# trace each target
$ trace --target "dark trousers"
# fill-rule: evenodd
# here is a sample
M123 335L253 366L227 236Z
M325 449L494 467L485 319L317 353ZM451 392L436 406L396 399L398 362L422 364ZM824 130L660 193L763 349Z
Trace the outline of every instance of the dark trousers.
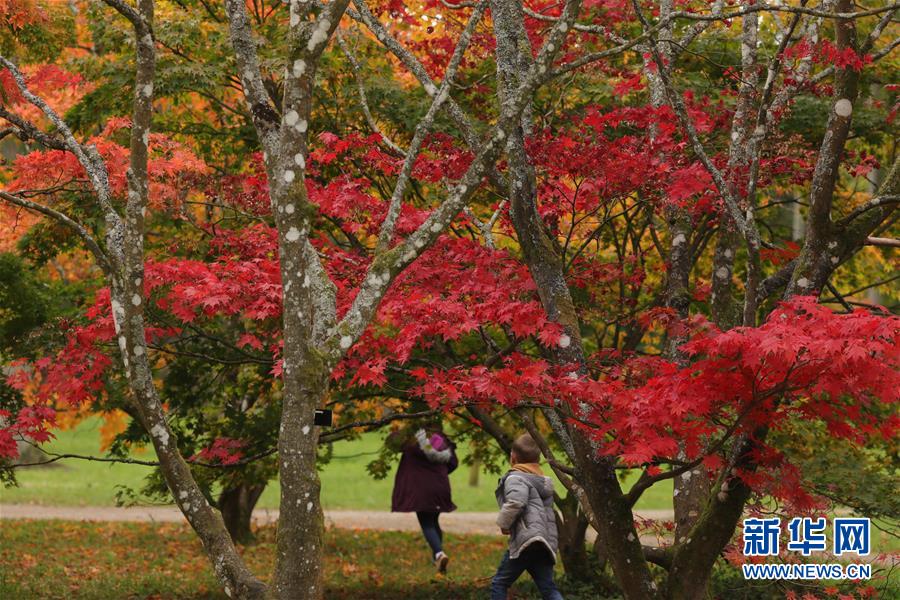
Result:
M505 553L491 584L491 600L506 600L509 589L522 573L527 571L535 582L544 600L564 600L553 581L554 560L549 550L543 543L535 542L526 547L517 558L511 559L508 551Z
M424 536L432 551L432 558L442 551L442 543L443 535L438 521L440 513L436 512L415 512Z

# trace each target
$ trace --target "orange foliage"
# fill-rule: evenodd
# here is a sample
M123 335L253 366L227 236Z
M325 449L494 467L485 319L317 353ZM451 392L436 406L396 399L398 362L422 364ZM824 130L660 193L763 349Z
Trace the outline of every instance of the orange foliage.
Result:
M57 411L55 424L59 430L68 430L75 427L91 414L86 408L86 404L83 407L73 408L69 406Z
M47 102L60 116L77 104L95 85L87 81L79 75L65 70L55 65L20 65L19 68L25 77L26 83L30 91ZM48 121L40 109L27 102L21 95L11 74L5 69L0 72L0 87L7 97L7 103L14 113L47 130ZM0 13L2 13L2 3L8 0L0 0Z
M52 262L52 268L47 270L47 276L52 280L59 280L67 282L82 282L90 279L98 274L99 270L93 258L88 251L75 249L62 254L57 255Z
M124 431L128 424L130 417L122 411L118 410L108 412L104 412L101 416L103 420L100 430L100 449L103 453L109 449L116 436Z
M0 0L0 26L7 26L14 30L19 30L28 25L43 22L47 20L47 16L35 0Z
M41 217L29 212L3 203L0 207L0 252L10 252L14 250L19 238L23 235L34 225L39 222Z

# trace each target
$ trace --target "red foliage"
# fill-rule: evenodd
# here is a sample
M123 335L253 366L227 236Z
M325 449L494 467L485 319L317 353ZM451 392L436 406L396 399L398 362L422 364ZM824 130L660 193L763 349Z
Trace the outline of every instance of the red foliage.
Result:
M727 433L752 434L761 425L778 429L788 418L821 419L833 434L860 442L874 435L893 436L899 423L896 415L884 420L875 406L896 401L900 382L897 366L898 320L861 311L840 316L804 297L778 308L763 326L720 332L699 320L688 327L665 308L638 317L643 327L659 322L673 334L694 336L683 349L694 361L685 368L658 358L613 356L607 350L592 357L592 376L578 375L528 354L527 342L563 347L572 341L544 315L527 268L510 251L489 249L470 238L445 235L394 281L371 326L331 375L343 385L384 386L390 368L404 369L416 382L411 392L436 407L451 408L463 402L497 405L567 403L606 453L629 465L654 464L672 458L681 442L689 457L703 458L708 469L721 468L715 441ZM667 108L624 108L603 113L592 109L567 129L538 131L529 142L539 177L539 205L549 224L558 228L573 215L598 215L614 200L624 201L639 193L663 206L669 201L707 212L712 205L695 200L715 197L705 172L685 154ZM281 290L276 231L259 223L239 231L211 228L208 259L167 258L147 261L144 282L147 300L184 324L239 315L245 325L232 342L238 348L269 355L277 362L272 374L279 377ZM79 325L68 325L66 345L56 354L16 368L8 381L29 394L32 405L0 431L0 453L14 454L13 434L42 440L53 422L53 405L85 403L102 394L116 344L107 291L101 291ZM363 240L376 235L387 206L367 179L343 174L324 176L336 160L357 159L384 172L396 172L397 160L378 151L373 137L322 135L310 156L309 196L324 220ZM579 256L571 265L571 283L597 301L611 285L638 290L646 278L637 255L606 264L595 256ZM422 366L415 357L444 342L460 341L467 336L490 336L501 329L517 346L489 367L475 354L444 367ZM313 240L338 288L338 311L342 315L352 302L371 257L323 236ZM157 199L173 201L181 177L204 170L190 153L164 137L153 137ZM257 156L243 174L209 184L225 203L259 214L267 213L267 179ZM758 489L808 503L798 482L802 477L773 450L762 445L756 458L764 470L740 474ZM420 181L438 183L463 171L472 158L446 137L432 136L414 171ZM79 166L63 153L43 152L21 157L16 164L17 180L47 185L84 178ZM108 139L128 123L115 120L95 142L110 164L114 190L123 191L128 151ZM224 462L239 460L240 442L222 437L197 456ZM398 236L411 232L427 215L428 209L405 205L397 227ZM181 329L148 329L148 342L174 343ZM767 260L786 260L788 251L768 253ZM691 110L715 112L700 102Z
M799 243L791 241L787 241L784 248L767 248L760 250L760 256L762 260L769 261L776 265L782 265L792 260L798 256L800 249Z
M752 436L759 427L779 428L790 418L823 421L832 435L863 444L867 438L895 436L900 423L896 413L886 418L878 405L900 402L900 345L900 318L879 316L862 310L846 315L836 314L810 297L801 297L778 308L762 326L719 332L707 324L697 323L695 338L682 348L695 361L684 369L661 359L639 358L625 361L621 366L603 370L598 378L576 376L520 354L510 355L499 368L491 370L481 366L432 369L417 374L422 382L416 391L433 406L451 407L463 401L511 406L524 402L550 404L561 401L570 404L581 425L597 439L604 454L617 456L625 464L636 465L674 458L679 442L684 444L688 458L704 456L727 430L721 423L733 423L733 432ZM774 495L802 500L801 476L771 449L763 445L756 459L766 470L740 474L752 485ZM711 468L716 461L705 461Z
M223 465L232 465L240 461L243 457L243 452L240 450L247 445L247 441L224 437L220 437L215 439L210 447L201 449L198 453L190 458L191 462L199 460L209 463L217 463Z
M31 92L43 98L58 90L63 90L67 88L78 88L88 86L83 77L65 70L55 65L39 65L28 69L24 73L26 84ZM26 102L10 72L3 68L0 72L0 96L7 105L14 106ZM0 0L1 7L4 0Z
M148 170L150 177L150 205L158 209L179 206L190 187L184 183L205 174L207 168L203 161L183 145L162 134L151 134ZM86 173L73 154L58 150L47 150L18 155L13 164L13 178L9 185L10 191L46 189L57 195L77 190L89 191ZM87 141L95 146L107 165L111 190L116 197L123 198L127 188L126 172L129 164L129 149L112 140L123 130L131 127L128 119L116 118L109 121L101 134Z
M825 65L833 65L844 70L848 68L857 71L861 71L865 65L872 62L871 54L860 56L851 47L840 51L829 39L823 39L812 46L805 38L799 42L788 47L784 52L784 57L797 60L811 56L814 62Z
M447 234L440 239L393 282L370 327L331 374L341 385L383 387L392 368L415 379L411 393L434 407L451 409L465 402L499 406L564 404L605 453L628 465L658 466L681 450L711 470L721 468L718 440L733 434L753 435L761 426L777 429L793 418L821 420L833 435L862 443L869 437L894 435L900 422L895 414L885 419L883 405L897 402L900 319L860 311L838 316L811 298L799 298L778 308L762 326L721 332L701 321L686 323L665 307L629 316L644 328L659 323L671 334L693 336L683 349L692 361L687 367L655 357L616 356L606 349L591 357L589 375L548 363L534 347L566 347L572 340L544 314L528 269L510 249L489 249L471 238ZM686 206L695 218L719 211L720 199L706 169L695 158L669 106L625 106L604 110L589 105L576 116L535 130L526 143L538 177L538 208L553 234L587 241L612 208L649 203L653 211ZM144 289L147 302L184 325L238 316L242 325L231 344L274 360L273 376L280 376L282 292L276 232L260 223L239 231L209 227L209 255L201 259L156 257L145 264ZM397 174L401 161L380 149L378 135L320 133L308 156L306 189L326 233L312 240L337 288L338 314L346 313L372 258L357 246L376 236L388 205L365 170L389 177ZM0 457L15 454L14 434L40 441L48 436L56 405L88 403L103 393L117 346L108 291L102 289L79 323L67 326L66 345L53 355L15 366L9 384L28 393L30 405L0 428ZM206 165L184 146L163 135L150 134L151 200L155 208L178 206L190 191L202 190L222 203L257 216L269 216L268 184L260 155L253 155L240 173L208 179ZM437 0L416 5L388 0L373 8L391 17L391 27L421 57L428 72L440 77L471 8L449 9ZM622 303L610 323L627 311L647 277L638 248L630 255L604 263L597 254L573 257L568 280L595 311L605 296ZM16 158L10 190L46 188L59 196L88 190L83 169L69 153L43 150ZM412 173L423 186L437 188L464 175L474 156L449 134L429 135ZM755 459L764 469L738 474L755 488L803 503L802 475L772 448L760 444ZM107 164L112 192L120 199L126 190L128 120L114 119L91 140ZM778 177L800 184L809 176L811 160L789 140L772 139L760 164L760 186ZM443 365L416 360L439 345L479 337L488 345L501 335L512 344L487 362L475 353ZM699 134L716 142L731 117L723 102L685 92L685 104ZM787 59L806 57L858 71L870 60L822 41L814 47L798 43L784 51ZM633 7L625 0L584 2L588 22L609 27L630 18ZM630 68L599 65L609 76L613 96L636 96L644 92L643 78ZM218 437L195 458L229 464L240 460L245 441ZM414 230L428 216L427 202L405 202L395 231L400 237ZM42 86L64 87L83 83L47 66L28 79ZM525 29L535 51L551 24L528 16ZM147 329L147 343L176 343L180 328ZM596 33L572 35L562 61L576 44L588 48L601 41ZM475 35L469 59L491 53L491 36ZM559 15L560 3L540 0L528 6L547 16ZM790 259L797 248L764 251L763 258L777 263ZM411 28L436 10L443 18L422 33ZM12 103L20 101L6 73L0 73L0 83ZM863 155L853 171L858 177L874 166L871 158ZM747 173L726 173L739 191ZM713 151L710 160L724 169L726 153ZM501 215L500 229L512 231L506 215ZM334 242L341 235L358 244Z

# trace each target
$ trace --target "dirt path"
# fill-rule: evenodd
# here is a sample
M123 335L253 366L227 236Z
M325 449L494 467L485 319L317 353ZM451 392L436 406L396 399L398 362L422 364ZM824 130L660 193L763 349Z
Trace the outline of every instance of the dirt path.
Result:
M31 504L0 504L0 520L11 519L136 522L185 522L183 515L173 506L113 507L83 506L46 506ZM326 526L347 529L362 529L392 531L419 531L419 525L413 513L394 513L383 511L325 510ZM500 535L495 523L496 512L459 512L441 515L441 527L448 532L458 534ZM874 554L863 558L862 562L877 562L893 566L900 565L900 554ZM278 520L278 510L257 509L254 513L254 520L257 525L271 524ZM670 520L674 517L670 510L647 510L635 515L647 519ZM654 536L642 535L641 540L644 544L656 545L661 542ZM587 538L592 543L596 536L595 532L589 527Z
M178 509L172 506L132 507L83 507L45 506L29 504L1 504L0 509L0 519L50 519L84 521L181 522L185 519ZM381 511L325 510L326 525L342 528L405 531L418 531L418 525L415 515L410 513L393 513ZM499 534L495 523L496 513L492 512L447 513L441 517L442 528L451 533ZM254 513L254 521L259 525L275 522L278 516L278 510L257 509ZM671 511L644 511L640 516L645 518L662 519L672 519Z

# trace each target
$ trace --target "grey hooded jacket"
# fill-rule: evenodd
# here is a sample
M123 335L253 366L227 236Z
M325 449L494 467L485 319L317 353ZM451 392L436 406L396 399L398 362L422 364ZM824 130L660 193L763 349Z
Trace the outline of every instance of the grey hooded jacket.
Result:
M501 478L495 494L500 510L496 523L501 529L509 531L509 557L515 560L525 548L533 543L543 543L549 550L555 560L558 544L558 535L553 503L553 485L552 478L518 471L510 471Z

